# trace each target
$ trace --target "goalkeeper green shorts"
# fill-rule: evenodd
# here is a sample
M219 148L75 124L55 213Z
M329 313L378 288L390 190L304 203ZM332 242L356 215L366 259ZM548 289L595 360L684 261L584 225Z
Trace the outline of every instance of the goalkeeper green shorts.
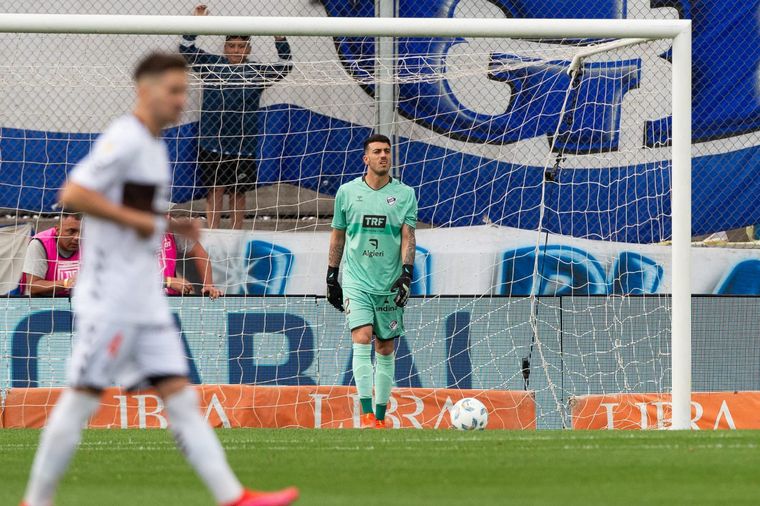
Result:
M344 287L344 305L347 321L351 330L368 325L372 325L374 334L381 340L388 340L396 338L404 334L403 317L403 308L396 306L393 295L378 295L365 292L354 288Z

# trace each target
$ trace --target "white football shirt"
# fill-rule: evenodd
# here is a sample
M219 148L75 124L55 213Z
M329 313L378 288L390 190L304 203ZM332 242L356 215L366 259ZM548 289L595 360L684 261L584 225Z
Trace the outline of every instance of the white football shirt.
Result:
M156 220L160 225L151 238L141 238L133 229L96 217L89 216L83 221L81 267L72 299L74 310L78 316L109 321L151 324L169 324L172 320L168 303L163 291L161 273L157 259L166 225L164 220ZM163 141L153 136L137 118L131 114L116 119L96 141L91 151L69 174L70 181L98 192L114 203L145 210L152 210L158 218L166 215L169 203L170 168L167 148Z

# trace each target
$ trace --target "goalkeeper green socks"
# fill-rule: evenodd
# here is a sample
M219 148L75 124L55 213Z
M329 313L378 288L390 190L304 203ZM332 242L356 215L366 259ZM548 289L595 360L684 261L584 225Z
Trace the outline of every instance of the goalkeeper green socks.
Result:
M392 387L393 387L395 375L395 354L386 355L382 355L378 353L376 357L375 386L376 402L376 416L378 420L383 420L385 416L385 411L389 400Z
M362 408L362 412L365 414L373 412L372 407L372 397L373 383L371 353L371 345L354 343L353 346L353 356L352 365L354 378Z
M377 404L376 407L376 418L379 420L384 420L387 407L387 404Z
M373 413L372 398L373 382L371 354L371 345L353 343L353 358L352 363L354 379L356 384L363 414ZM395 354L385 355L377 354L374 381L375 385L376 417L383 421L394 382L395 374Z

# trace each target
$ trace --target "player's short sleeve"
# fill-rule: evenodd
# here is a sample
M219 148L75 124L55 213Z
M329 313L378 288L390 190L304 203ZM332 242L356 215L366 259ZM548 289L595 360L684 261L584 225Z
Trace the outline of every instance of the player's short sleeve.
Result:
M409 188L410 196L410 200L404 218L404 224L405 224L413 228L416 228L418 212L417 200L413 189Z
M100 192L111 186L122 172L122 165L129 155L130 148L128 139L116 139L112 131L103 134L95 143L89 154L76 165L69 175L69 179L75 183L89 189Z
M44 279L46 275L48 267L47 255L44 247L40 241L35 239L28 244L25 256L23 268L23 272L28 275L32 275Z
M335 198L333 219L331 224L332 228L340 230L345 230L347 226L345 207L345 192L343 187L339 188Z

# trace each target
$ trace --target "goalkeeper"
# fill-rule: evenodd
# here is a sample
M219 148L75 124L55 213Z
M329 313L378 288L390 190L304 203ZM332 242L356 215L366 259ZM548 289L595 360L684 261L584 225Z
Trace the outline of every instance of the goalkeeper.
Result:
M385 414L395 376L394 339L404 334L403 309L410 294L416 245L415 232L417 217L417 203L414 190L389 175L391 147L389 138L382 135L373 135L364 142L363 161L367 169L366 174L342 185L336 195L330 242L327 278L328 301L340 311L345 311L353 342L353 372L362 408L361 424L363 428L385 428ZM372 403L373 383L373 369L371 357L371 343L375 335L376 367L374 371L375 410ZM338 272L345 247L346 251L342 280L343 287L338 283Z

